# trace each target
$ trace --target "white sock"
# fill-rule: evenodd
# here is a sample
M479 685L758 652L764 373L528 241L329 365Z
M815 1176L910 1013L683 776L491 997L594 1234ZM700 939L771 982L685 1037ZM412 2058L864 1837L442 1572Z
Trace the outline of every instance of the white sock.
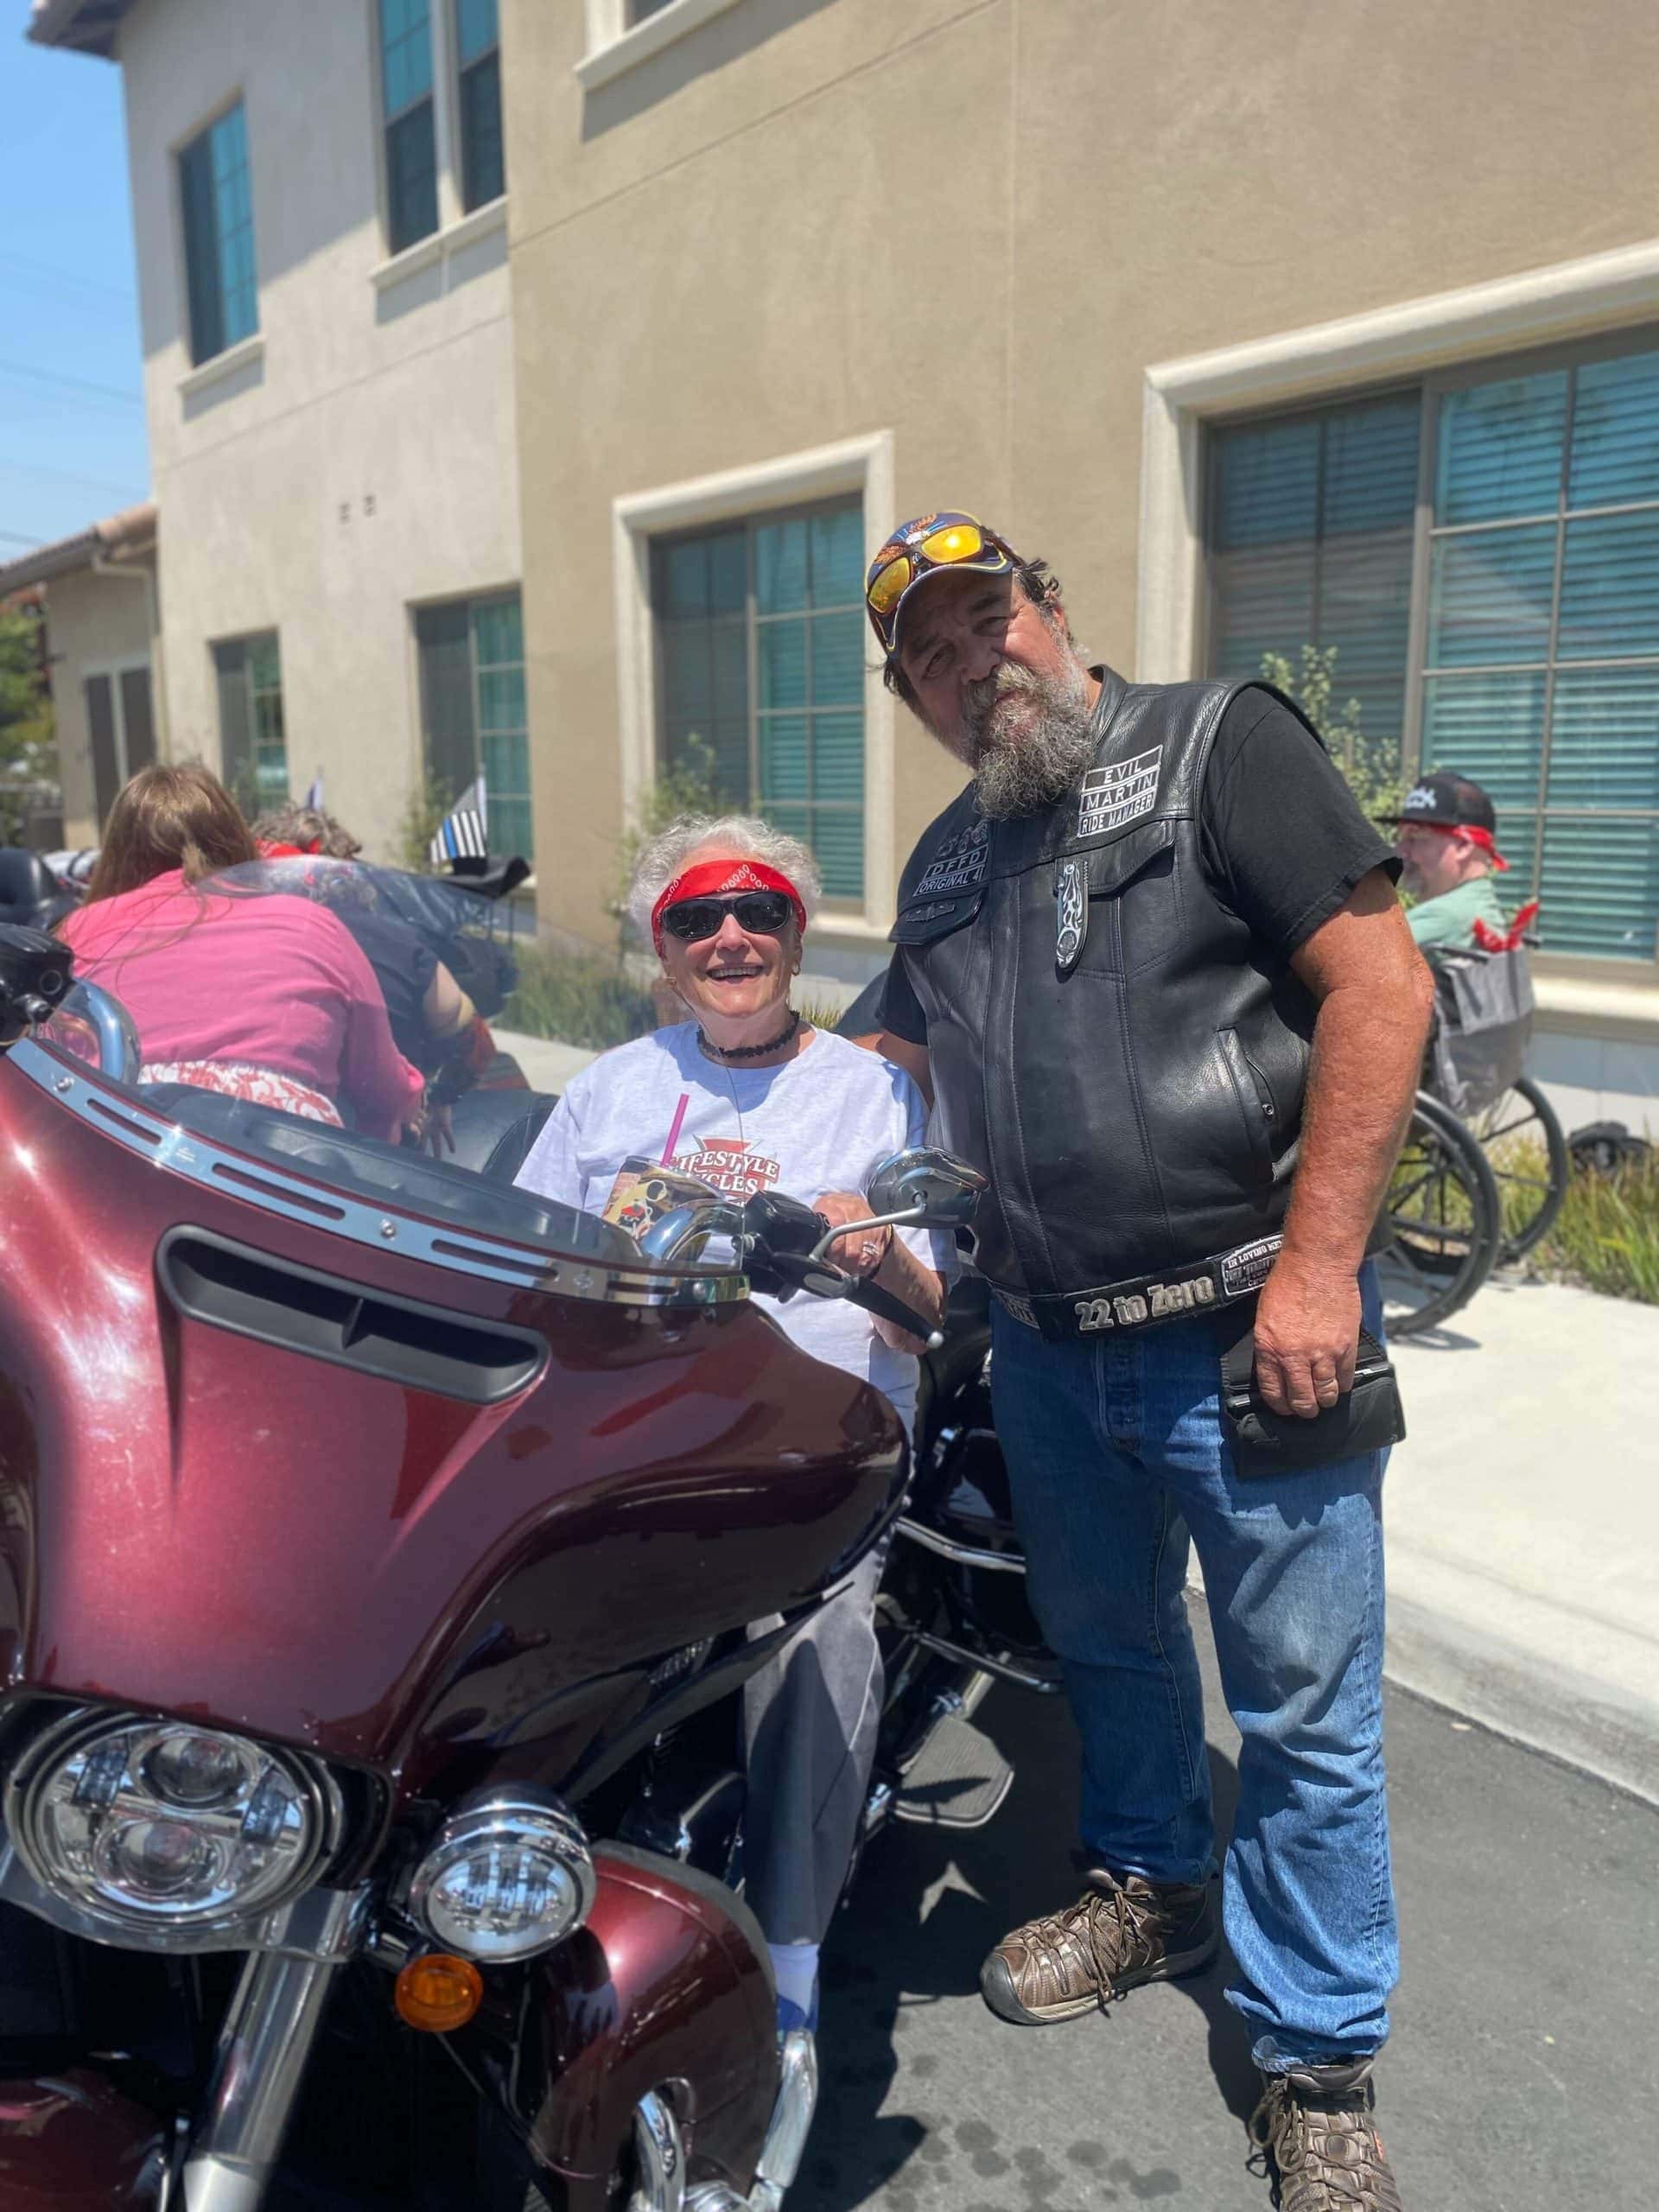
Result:
M820 1947L817 1943L799 1942L783 1945L769 1943L767 1947L773 1968L778 1994L799 2007L802 2012L810 2014L817 1979Z

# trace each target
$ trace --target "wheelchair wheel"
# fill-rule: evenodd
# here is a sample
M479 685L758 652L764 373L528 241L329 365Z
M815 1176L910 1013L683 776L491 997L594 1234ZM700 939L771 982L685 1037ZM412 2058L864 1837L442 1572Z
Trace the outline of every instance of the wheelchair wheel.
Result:
M1554 1224L1566 1196L1570 1167L1565 1136L1558 1119L1541 1090L1523 1076L1479 1113L1470 1117L1467 1126L1485 1154L1497 1187L1502 1211L1502 1233L1497 1265L1512 1266L1536 1244Z
M1377 1255L1389 1336L1406 1337L1435 1328L1474 1297L1495 1264L1503 1235L1502 1207L1496 1179L1478 1141L1451 1110L1433 1096L1421 1092L1383 1205L1391 1242Z

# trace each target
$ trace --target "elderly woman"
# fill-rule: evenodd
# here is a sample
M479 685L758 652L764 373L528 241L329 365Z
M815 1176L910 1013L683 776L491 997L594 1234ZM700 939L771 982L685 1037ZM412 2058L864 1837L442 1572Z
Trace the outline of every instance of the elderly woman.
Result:
M572 1080L518 1176L521 1185L579 1207L625 1218L640 1159L671 1166L739 1198L772 1187L814 1205L833 1226L868 1217L863 1185L882 1159L923 1141L926 1108L911 1077L872 1053L804 1022L789 1001L820 879L807 848L758 818L696 817L675 824L641 854L629 903L690 1019L605 1054ZM883 1689L872 1613L880 1560L868 1559L852 1584L745 1691L750 1808L746 1842L747 1894L767 1936L778 1980L780 2029L816 2025L817 1955L843 1880L868 1780ZM909 1426L914 1410L919 1344L900 1330L844 1303L800 1296L784 1304L760 1300L804 1351L874 1383ZM830 1255L849 1271L874 1280L931 1320L941 1315L953 1247L932 1232L880 1230L838 1239ZM825 1726L826 1691L836 1726Z

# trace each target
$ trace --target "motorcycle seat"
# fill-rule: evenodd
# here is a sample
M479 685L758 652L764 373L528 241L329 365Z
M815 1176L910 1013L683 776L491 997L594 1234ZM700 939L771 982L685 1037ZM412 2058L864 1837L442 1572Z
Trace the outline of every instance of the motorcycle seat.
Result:
M492 1182L511 1185L555 1106L557 1096L517 1088L497 1090L476 1089L464 1094L451 1109L455 1152L445 1157L448 1164L474 1172Z

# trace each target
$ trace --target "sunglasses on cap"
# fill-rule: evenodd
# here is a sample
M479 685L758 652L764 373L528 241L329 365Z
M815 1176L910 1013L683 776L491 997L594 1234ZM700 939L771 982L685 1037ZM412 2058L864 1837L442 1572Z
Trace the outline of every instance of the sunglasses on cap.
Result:
M679 901L666 907L660 915L662 930L683 942L696 942L716 936L728 913L735 918L741 929L749 934L775 936L782 933L793 914L792 902L785 893L771 890L761 890L721 897L696 897Z
M939 512L903 525L877 554L867 574L866 601L868 615L885 651L890 655L895 648L897 622L901 603L913 585L935 570L955 567L974 568L990 574L1006 573L1015 565L1015 556L1005 542L966 512Z

